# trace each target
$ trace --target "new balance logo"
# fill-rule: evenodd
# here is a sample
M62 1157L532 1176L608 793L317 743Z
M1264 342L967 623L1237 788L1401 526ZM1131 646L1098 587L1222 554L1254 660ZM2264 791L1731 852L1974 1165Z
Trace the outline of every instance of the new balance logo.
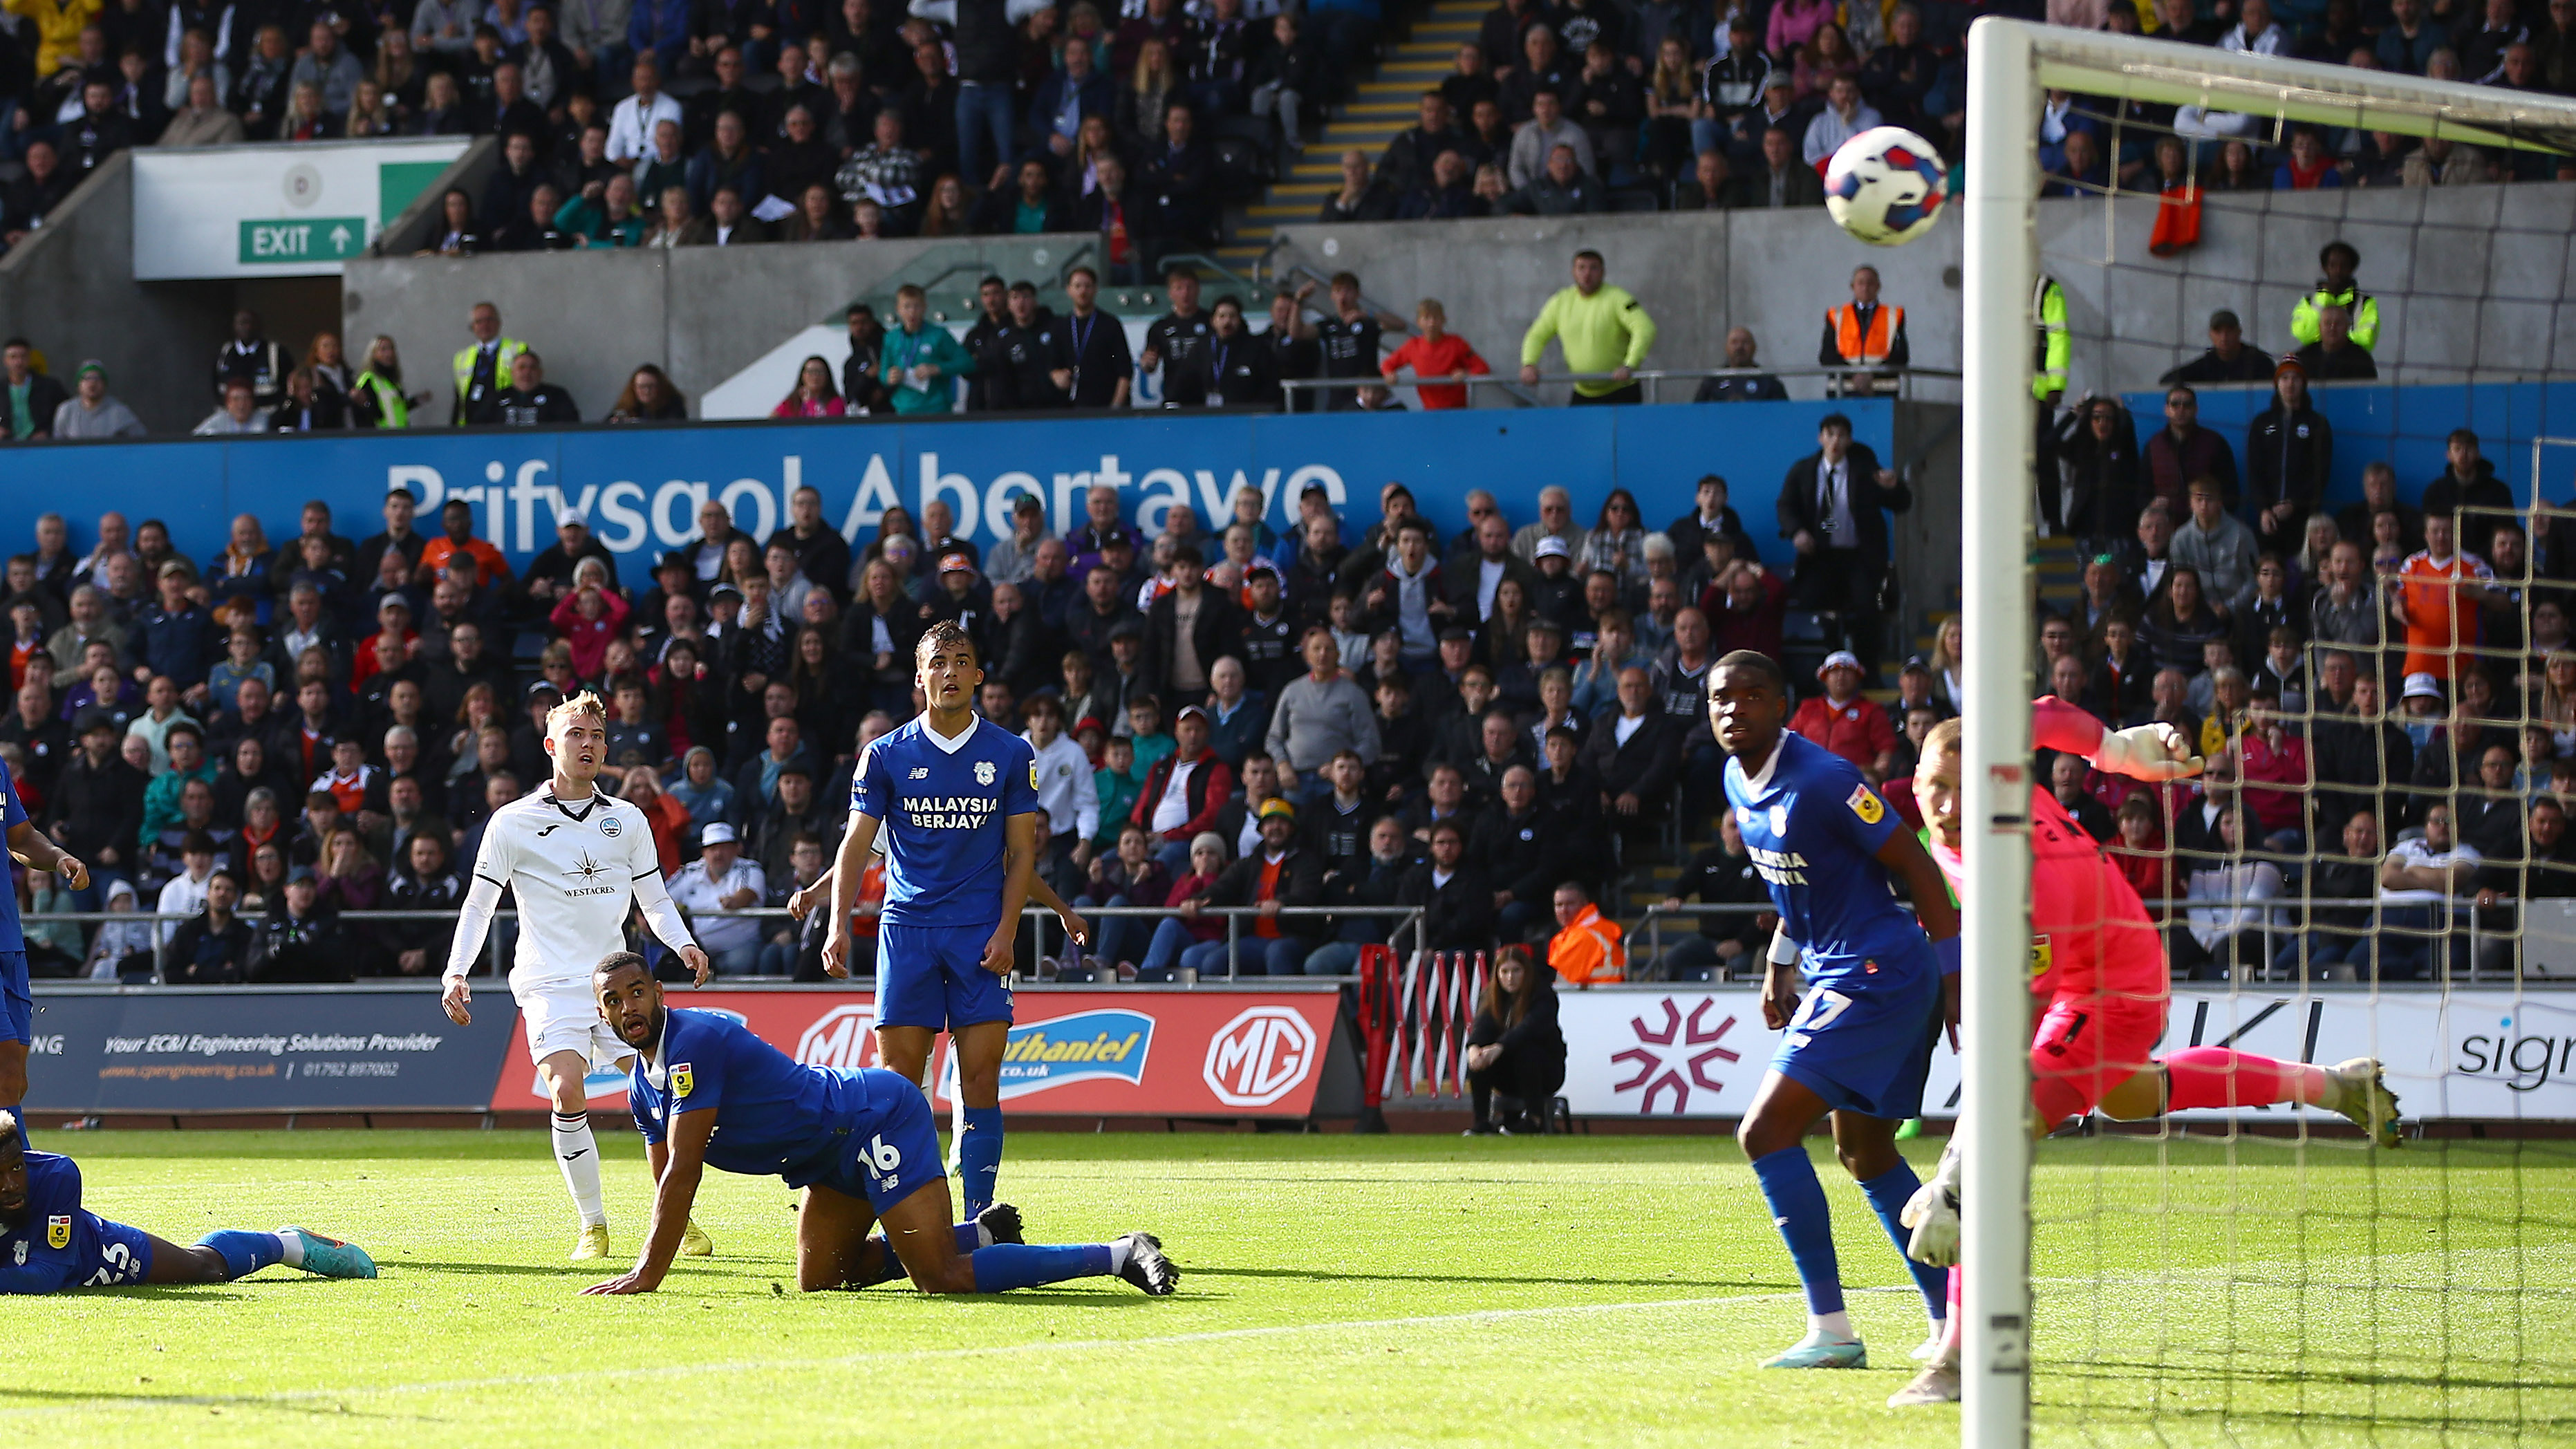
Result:
M926 767L916 767L910 771L909 779L926 779L929 773Z

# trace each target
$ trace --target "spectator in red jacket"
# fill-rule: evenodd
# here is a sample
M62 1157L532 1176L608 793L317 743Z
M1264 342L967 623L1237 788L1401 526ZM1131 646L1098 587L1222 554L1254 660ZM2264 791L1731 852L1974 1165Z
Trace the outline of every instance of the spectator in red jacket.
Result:
M1854 764L1876 781L1884 781L1894 764L1896 741L1894 728L1885 710L1861 694L1862 670L1857 656L1848 651L1834 651L1817 670L1826 693L1803 700L1791 718L1790 729Z
M572 650L574 674L582 680L598 680L609 644L623 633L630 609L625 600L606 587L605 569L586 557L576 572L576 591L556 604L549 621Z
M1780 654L1788 589L1776 573L1748 560L1739 560L1712 587L1702 606L1710 621L1714 636L1712 648L1719 655L1738 650L1751 650L1775 658Z
M1142 783L1130 819L1152 833L1158 858L1176 877L1189 865L1192 840L1211 829L1232 794L1234 778L1229 766L1209 747L1210 725L1204 709L1193 704L1180 709L1174 727L1176 746L1173 752L1153 765Z

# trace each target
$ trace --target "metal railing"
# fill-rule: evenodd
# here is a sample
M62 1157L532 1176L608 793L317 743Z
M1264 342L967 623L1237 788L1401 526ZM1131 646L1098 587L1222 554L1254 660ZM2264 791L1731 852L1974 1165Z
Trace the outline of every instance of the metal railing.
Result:
M1424 912L1420 907L1351 905L1345 906L1282 906L1275 916L1293 919L1375 917L1389 918L1388 941L1400 939L1409 927L1418 946ZM28 913L21 918L30 929L52 924L92 925L114 923L175 926L203 912L111 911ZM1226 928L1228 981L1241 980L1240 958L1245 922L1265 915L1258 906L1202 908L1198 917L1222 919ZM397 910L328 911L329 918L345 923L438 922L454 924L456 911ZM1103 906L1075 908L1088 921L1112 918L1186 919L1169 906ZM1052 911L1032 903L1023 908L1022 921L1032 929L1033 957L1045 958L1050 934L1060 929ZM686 911L688 920L747 919L791 922L794 918L782 907L758 907L735 910ZM502 955L508 933L496 929L486 936L480 975L506 976L509 967ZM521 913L514 909L494 912L494 925L515 925ZM255 925L270 918L268 913L236 913L240 920ZM1356 973L1312 980L1357 981ZM83 973L68 982L88 981L86 960ZM155 956L161 943L156 929ZM59 978L50 984L70 984Z
M1719 368L1651 368L1634 370L1627 379L1642 385L1649 403L1666 401L1663 385L1717 378L1769 378L1780 381L1818 379L1823 383L1816 396L1829 399L1885 396L1914 401L1959 401L1961 374L1955 370L1915 367L1878 369L1806 365L1781 367ZM1497 372L1492 374L1409 379L1393 382L1381 377L1282 379L1283 411L1291 408L1300 392L1326 393L1372 387L1403 388L1424 385L1462 385L1470 389L1471 408L1480 391L1501 390L1518 407L1549 405L1514 373ZM1541 373L1536 386L1621 381L1613 372Z

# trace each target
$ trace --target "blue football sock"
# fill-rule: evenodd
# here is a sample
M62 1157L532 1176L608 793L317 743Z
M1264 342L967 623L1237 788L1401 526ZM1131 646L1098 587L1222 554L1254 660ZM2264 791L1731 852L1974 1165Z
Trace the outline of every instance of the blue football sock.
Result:
M960 1112L963 1131L957 1143L964 1217L971 1221L995 1200L1004 1136L1003 1114L999 1107L962 1107Z
M1858 1184L1924 1296L1928 1318L1936 1322L1946 1317L1948 1269L1926 1265L1904 1256L1911 1234L1900 1221L1900 1212L1922 1184L1911 1164L1900 1158L1895 1168Z
M908 1274L883 1234L879 1234L868 1240L881 1252L880 1265L874 1274L855 1285L865 1287L908 1278ZM970 1221L955 1226L956 1251L962 1256L971 1256L982 1244L981 1229L977 1223Z
M199 1239L197 1246L211 1248L217 1252L225 1264L227 1280L240 1278L283 1260L285 1250L278 1233L231 1229L212 1232Z
M1107 1276L1113 1272L1113 1249L1105 1244L1054 1246L998 1244L972 1252L970 1259L977 1293L992 1293L1053 1283L1080 1277Z
M1810 1314L1817 1315L1842 1312L1844 1300L1826 1198L1804 1145L1784 1148L1754 1160L1751 1164L1805 1291Z

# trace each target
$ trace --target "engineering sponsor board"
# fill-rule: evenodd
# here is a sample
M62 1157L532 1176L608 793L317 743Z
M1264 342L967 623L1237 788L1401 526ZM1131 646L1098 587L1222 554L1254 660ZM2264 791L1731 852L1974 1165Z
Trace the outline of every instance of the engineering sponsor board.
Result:
M2389 994L2176 991L2158 1053L2194 1046L2228 1046L2268 1056L2329 1065L2352 1057L2377 1056L2408 1118L2576 1122L2576 988L2543 990ZM1562 992L1559 1018L1568 1043L1567 1099L1577 1115L1734 1117L1747 1110L1782 1035L1764 1027L1758 989L1731 987ZM1935 1049L1923 1103L1928 1116L1951 1117L1958 1111L1960 1061L1945 1039ZM2298 1109L2275 1107L2180 1113L2184 1120L2278 1117Z
M1092 1115L1304 1117L1312 1111L1338 999L1332 990L1305 993L1021 991L1001 1070L1001 1098L1014 1112ZM873 993L830 989L691 991L680 987L666 998L674 1009L710 1010L731 1017L806 1064L848 1069L877 1066ZM490 1100L496 1110L535 1111L546 1098L520 1054L501 1070ZM952 1100L956 1065L944 1036L933 1064L939 1106ZM588 1083L594 1106L622 1105L625 1078L595 1071Z
M505 998L475 1013L474 1025L460 1028L441 1015L431 992L313 992L180 988L131 993L50 992L38 987L28 1102L35 1110L136 1112L477 1110L486 1104L491 1080L518 1041L516 1010Z

